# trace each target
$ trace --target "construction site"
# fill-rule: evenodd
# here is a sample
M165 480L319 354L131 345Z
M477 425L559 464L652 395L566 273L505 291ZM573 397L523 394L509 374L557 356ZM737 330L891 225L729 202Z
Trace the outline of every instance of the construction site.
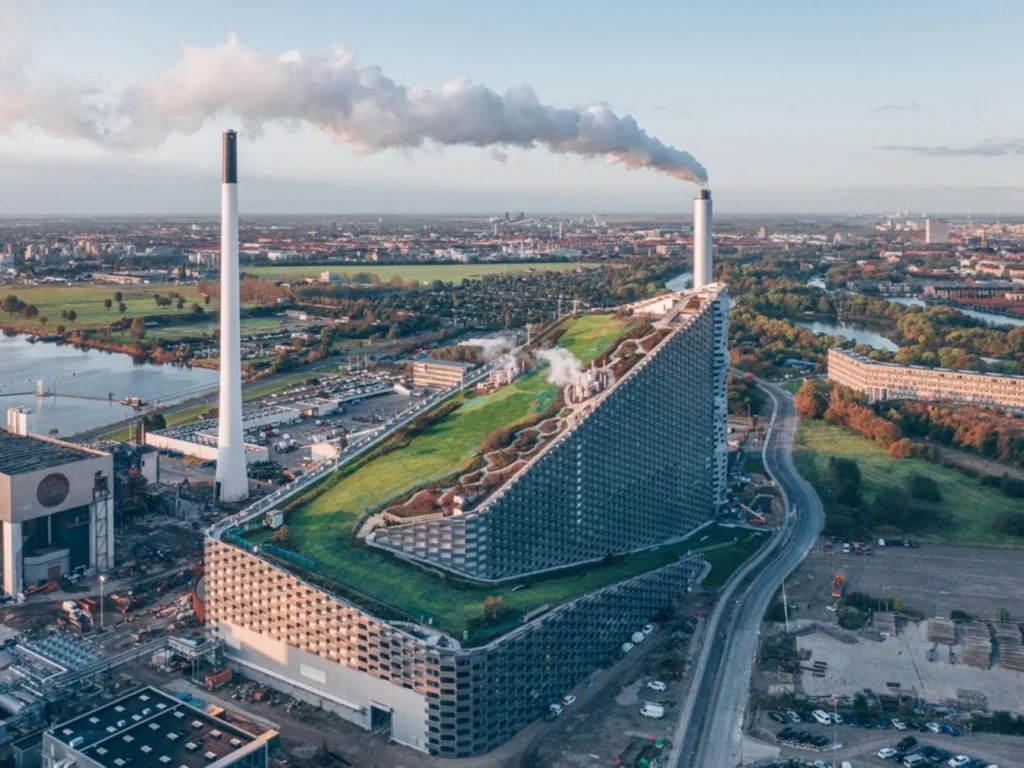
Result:
M1024 714L1024 638L1020 618L1020 569L1006 570L1006 561L1018 555L1006 550L968 550L907 542L879 546L825 541L788 580L767 614L753 686L763 704L783 709L854 708L855 697L869 691L869 717L883 719L897 713L930 719L983 717L997 711ZM947 581L957 579L960 589L947 589ZM931 570L939 562L947 569ZM947 572L954 562L956 575Z

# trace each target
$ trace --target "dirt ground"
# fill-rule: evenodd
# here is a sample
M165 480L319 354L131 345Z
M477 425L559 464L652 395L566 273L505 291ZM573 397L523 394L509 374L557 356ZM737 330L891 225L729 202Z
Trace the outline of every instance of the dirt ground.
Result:
M1016 549L923 544L918 548L874 547L875 555L827 554L818 547L786 583L788 603L797 607L790 617L833 620L835 615L824 608L834 602L829 595L834 573L845 575L845 593L861 592L877 598L900 598L907 609L916 611L925 617L948 616L954 610L960 610L982 620L996 620L999 608L1006 608L1014 620L1024 619L1024 550Z

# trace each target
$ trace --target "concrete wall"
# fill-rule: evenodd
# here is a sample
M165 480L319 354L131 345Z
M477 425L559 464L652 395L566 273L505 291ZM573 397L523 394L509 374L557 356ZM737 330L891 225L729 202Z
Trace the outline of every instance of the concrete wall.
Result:
M261 678L266 684L334 712L342 718L366 729L371 727L371 705L391 710L391 739L421 751L427 751L426 716L426 701L423 695L316 655L240 626L222 624L217 635L225 641L225 654L229 663L248 677Z
M97 454L72 463L11 476L0 475L0 520L7 522L22 522L74 508L92 504L95 473L100 470L107 479L108 491L112 492L113 458L107 454ZM36 495L40 483L51 474L62 474L69 483L69 494L60 504L50 507L43 506Z

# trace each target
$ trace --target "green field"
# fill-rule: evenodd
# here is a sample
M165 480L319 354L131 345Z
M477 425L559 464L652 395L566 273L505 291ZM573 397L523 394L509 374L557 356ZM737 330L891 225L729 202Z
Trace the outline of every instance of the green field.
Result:
M421 283L428 283L438 280L445 282L460 282L466 278L472 279L495 274L514 274L529 270L542 271L569 271L578 268L593 268L601 265L591 262L549 262L493 264L395 265L387 266L347 264L327 266L295 265L244 267L243 271L248 274L281 280L317 278L326 270L344 276L351 276L357 273L374 274L383 283L396 276L405 281L415 280Z
M4 291L4 295L13 294L27 304L34 304L39 310L39 316L48 318L47 328L51 329L59 324L65 324L69 330L84 328L105 328L122 316L118 311L116 301L110 310L105 309L103 303L105 299L113 299L116 292L121 291L126 308L123 317L131 318L155 314L172 315L187 315L192 302L201 304L206 312L217 312L218 301L214 300L207 306L195 285L154 285L132 286L98 285L89 284L68 286L54 285L26 286L12 286ZM168 307L157 307L153 298L156 293L166 296L173 291L180 293L186 300L184 310L178 310L173 304ZM61 320L61 311L75 309L78 316L74 324ZM0 321L8 320L30 325L37 325L39 321L0 315Z
M905 489L908 476L918 474L933 478L941 490L942 500L934 504L919 502L923 506L949 516L952 524L918 532L907 532L927 541L996 546L1020 545L1024 542L1011 539L993 529L993 519L999 511L1013 508L1020 503L960 473L920 459L910 458L897 460L889 457L888 452L862 436L826 422L801 420L793 462L800 473L815 487L825 506L826 516L836 508L827 481L827 463L830 456L851 458L858 462L862 476L860 496L868 502L887 489L899 487Z

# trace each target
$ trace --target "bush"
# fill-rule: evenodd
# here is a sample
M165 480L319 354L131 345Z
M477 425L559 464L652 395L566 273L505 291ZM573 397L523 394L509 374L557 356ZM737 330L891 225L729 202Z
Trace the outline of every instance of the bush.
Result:
M1024 480L1010 477L1008 474L1004 474L1001 479L1000 484L1000 490L1004 495L1015 498L1024 498Z
M837 620L840 627L849 630L856 630L860 629L866 625L869 617L867 613L851 607L841 607L837 613Z
M942 501L942 495L938 485L933 478L915 473L908 478L908 486L910 490L911 496L915 499L936 503Z
M1006 535L1020 537L1024 537L1024 512L1013 510L1003 510L997 514L994 523L994 527L997 531Z
M951 611L950 618L955 622L968 622L973 621L973 617L966 612L958 609Z

